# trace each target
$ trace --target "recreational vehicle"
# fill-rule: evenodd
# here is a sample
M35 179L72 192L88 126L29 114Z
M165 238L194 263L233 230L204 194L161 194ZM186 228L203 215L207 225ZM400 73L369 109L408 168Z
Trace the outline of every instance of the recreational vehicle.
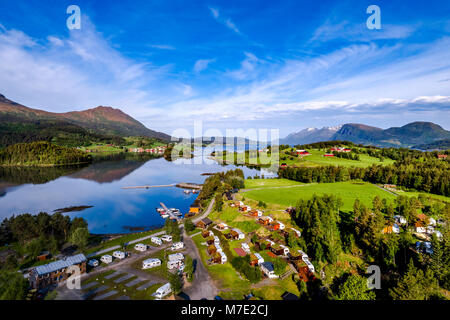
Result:
M136 244L134 248L135 250L143 252L147 250L147 245L140 243L138 244Z
M90 259L92 260L89 260L88 265L92 267L97 267L99 264L98 260L94 259Z
M158 237L154 236L152 237L151 238L151 242L158 245L162 245L162 240Z
M113 251L113 256L116 258L120 259L124 259L126 256L124 252L120 251L115 251L114 253Z
M168 269L171 269L180 267L184 260L184 255L181 253L175 253L177 254L172 254L168 256L168 260L167 265Z
M171 245L171 250L173 251L180 250L184 248L184 243L182 242L175 242L177 243L173 243L172 247Z
M162 241L167 242L171 242L172 240L172 236L170 235L163 235L161 238Z
M157 299L161 299L173 291L171 289L170 283L166 283L166 284L156 290L155 295L155 296Z
M142 269L147 269L159 266L161 266L161 260L159 259L154 258L150 258L143 261L143 264Z
M107 264L111 263L113 260L112 256L110 255L103 255L100 260L104 263Z

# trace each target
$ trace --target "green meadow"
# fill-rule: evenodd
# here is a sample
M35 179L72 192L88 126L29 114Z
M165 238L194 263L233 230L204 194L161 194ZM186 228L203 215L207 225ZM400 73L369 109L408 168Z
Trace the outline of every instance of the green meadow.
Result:
M373 198L378 195L382 198L393 200L396 196L369 183L352 181L346 182L311 184L303 184L299 183L290 185L285 181L278 181L284 179L259 179L264 181L264 186L258 185L259 180L246 180L246 187L249 186L255 187L255 190L250 190L243 193L243 197L259 201L286 206L295 206L299 199L309 199L315 194L319 195L328 194L333 194L341 198L343 202L342 211L352 211L354 200L358 199L367 206L371 207ZM287 184L282 186L279 184Z

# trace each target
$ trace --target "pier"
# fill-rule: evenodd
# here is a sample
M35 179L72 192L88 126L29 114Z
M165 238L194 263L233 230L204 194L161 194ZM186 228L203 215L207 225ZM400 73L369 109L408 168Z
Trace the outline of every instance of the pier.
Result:
M146 189L151 188L168 187L173 187L177 185L175 184L170 184L168 185L158 185L148 186L150 185L144 186L134 186L126 187L122 187L122 189Z
M172 211L168 209L164 203L160 202L160 204L161 206L170 217L172 219L174 219L178 221L179 219L179 217L174 214L173 213Z

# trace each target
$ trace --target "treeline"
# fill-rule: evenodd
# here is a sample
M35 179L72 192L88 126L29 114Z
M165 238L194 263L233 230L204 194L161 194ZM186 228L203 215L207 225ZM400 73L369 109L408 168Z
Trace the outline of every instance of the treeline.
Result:
M336 157L344 159L359 161L360 159L359 155L357 153L351 152L341 152L333 151L333 155Z
M0 151L0 165L7 166L29 166L52 165L64 165L73 164L88 163L92 161L92 156L82 151L76 149L57 146L48 142L40 141L42 142L21 143L6 147L6 148Z
M306 183L316 182L323 183L341 182L350 180L359 179L373 183L390 184L398 185L407 188L425 192L448 196L450 195L450 167L448 161L430 160L426 161L409 161L397 162L391 165L373 165L367 168L349 167L333 166L311 167L294 167L280 168L278 172L279 177Z
M301 145L295 145L294 148L297 149L327 149L332 147L341 146L354 146L356 145L352 142L348 141L341 141L338 140L334 141L329 141L319 142ZM283 149L281 145L279 150ZM363 144L358 146L363 147Z
M230 170L226 172L221 172L217 173L212 176L208 177L203 184L202 189L197 198L204 207L207 201L213 197L216 192L220 195L217 199L218 201L222 201L222 194L233 189L240 189L244 188L244 172L240 169L236 169L234 170Z

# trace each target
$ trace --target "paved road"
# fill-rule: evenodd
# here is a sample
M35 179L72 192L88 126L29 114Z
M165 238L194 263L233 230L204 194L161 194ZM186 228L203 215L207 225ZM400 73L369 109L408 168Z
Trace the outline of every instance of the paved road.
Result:
M155 233L138 239L132 240L124 244L127 245L137 243L148 239L154 236L158 236L166 233L166 231L162 231ZM119 245L115 245L117 246L110 247L87 255L87 259L88 258L99 255L109 252L113 250L121 249L121 246Z
M209 215L212 210L213 207L215 202L215 199L213 198L210 203L208 207L202 215L194 218L191 220L195 223L196 223L202 219L203 219Z

